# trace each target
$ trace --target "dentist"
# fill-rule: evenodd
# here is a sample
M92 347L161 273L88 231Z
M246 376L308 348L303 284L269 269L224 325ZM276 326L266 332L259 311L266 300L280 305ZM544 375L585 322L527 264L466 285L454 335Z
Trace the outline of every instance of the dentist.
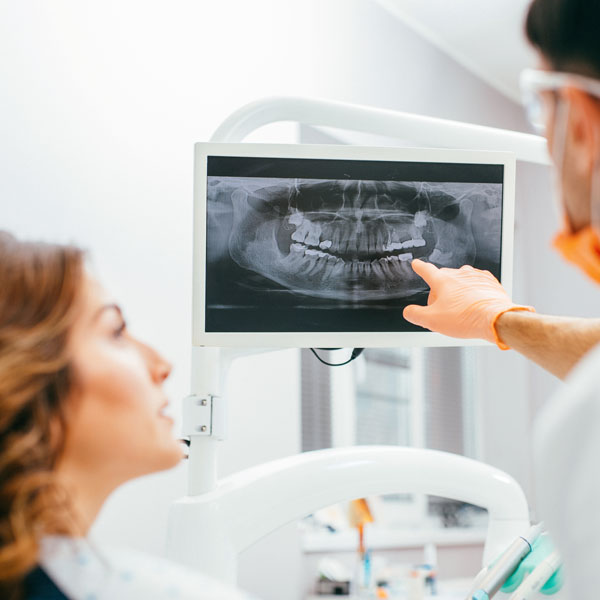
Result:
M513 303L497 280L490 273L467 266L456 269L439 268L415 259L413 268L431 287L427 307L410 305L404 309L404 317L413 323L454 337L487 339L503 349L513 348L561 378L567 376L566 383L536 418L533 436L535 486L538 515L543 518L564 560L567 597L584 598L596 596L600 577L598 566L600 559L600 478L598 471L600 446L600 319L579 319L536 314L533 308ZM523 72L522 85L530 115L535 125L544 125L549 148L556 170L563 216L560 230L553 243L556 250L593 280L600 284L600 34L600 3L596 0L532 0L526 20L526 35L539 53L540 68Z
M530 6L525 25L527 38L539 52L540 70L525 70L521 80L529 116L536 127L545 129L549 150L557 172L564 218L554 242L555 249L595 281L600 283L600 48L598 26L600 22L600 3L587 0L534 0ZM533 308L513 303L497 280L490 273L465 266L459 269L439 268L416 259L412 264L414 271L428 283L431 289L427 307L412 305L405 308L404 317L412 323L453 337L486 339L505 349L512 348L559 377L564 378L586 353L600 341L600 320L551 316L536 313Z

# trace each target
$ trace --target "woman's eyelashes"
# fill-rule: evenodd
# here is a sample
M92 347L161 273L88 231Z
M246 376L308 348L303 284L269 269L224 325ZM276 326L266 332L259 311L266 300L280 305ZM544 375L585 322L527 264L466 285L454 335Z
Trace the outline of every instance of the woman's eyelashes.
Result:
M113 337L118 338L116 339L122 338L125 332L126 328L126 323L123 319L117 328L113 330Z

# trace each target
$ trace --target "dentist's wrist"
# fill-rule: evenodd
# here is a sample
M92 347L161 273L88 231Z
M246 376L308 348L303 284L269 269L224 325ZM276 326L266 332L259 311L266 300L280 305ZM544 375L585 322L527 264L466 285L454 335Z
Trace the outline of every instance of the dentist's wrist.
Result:
M510 337L510 332L517 320L513 318L516 312L536 312L534 307L523 305L518 305L514 304L506 307L497 312L493 317L491 321L491 327L493 342L502 350L508 350L512 348L506 342L507 337Z

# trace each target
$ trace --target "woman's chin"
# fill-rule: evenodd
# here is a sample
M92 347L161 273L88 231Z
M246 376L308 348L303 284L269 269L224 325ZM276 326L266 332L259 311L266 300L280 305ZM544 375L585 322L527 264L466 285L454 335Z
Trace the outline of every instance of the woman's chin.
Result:
M152 461L148 470L150 473L168 470L178 465L185 456L183 444L169 433L161 438L152 448L148 454L150 456L151 451Z
M166 450L164 455L165 465L162 469L169 469L174 467L178 465L185 456L184 451L183 444L178 440L172 437L172 442Z

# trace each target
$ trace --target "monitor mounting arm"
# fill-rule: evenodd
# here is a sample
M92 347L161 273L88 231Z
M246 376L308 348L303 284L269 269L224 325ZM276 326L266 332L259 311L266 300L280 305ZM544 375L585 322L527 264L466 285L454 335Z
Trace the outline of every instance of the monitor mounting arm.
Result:
M407 140L421 147L438 148L470 149L513 152L518 160L545 165L550 164L545 138L536 135L397 111L327 100L296 97L273 97L257 100L242 107L230 115L214 132L210 142L240 142L256 129L272 123L290 121L313 126L323 126Z
M218 481L216 443L225 437L226 405L222 390L228 368L234 357L268 350L206 348L193 346L192 352L191 396L184 401L184 430L190 438L188 495L175 503L170 514L168 550L170 556L224 580L235 581L236 554L269 532L320 507L345 499L372 494L399 492L434 493L487 506L491 516L484 560L488 560L515 536L524 532L529 523L527 502L518 484L507 475L491 467L458 456L442 455L427 450L400 448L358 448L329 450L295 456L259 466ZM289 121L394 137L425 147L512 151L518 160L545 165L551 164L544 139L530 134L375 108L325 100L290 97L274 97L252 102L233 113L220 125L211 138L212 142L239 142L259 127L276 122ZM423 486L425 468L435 485ZM487 489L490 497L477 496Z

